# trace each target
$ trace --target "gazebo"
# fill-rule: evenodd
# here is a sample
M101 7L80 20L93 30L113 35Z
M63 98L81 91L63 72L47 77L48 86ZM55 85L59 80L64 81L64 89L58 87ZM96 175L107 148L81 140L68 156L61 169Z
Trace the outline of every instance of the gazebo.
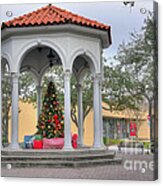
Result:
M94 122L94 141L93 148L98 149L104 148L103 139L102 101L101 88L103 77L102 54L102 50L110 46L111 44L111 27L93 20L77 15L68 11L49 4L49 5L32 12L3 23L1 29L2 44L1 59L2 67L1 71L3 77L3 64L7 63L10 71L12 83L12 116L11 121L12 123L11 142L8 148L11 150L15 150L19 149L18 138L18 127L19 123L18 118L18 106L19 96L18 92L19 84L19 73L26 71L30 71L35 80L37 88L37 111L39 116L41 108L41 92L42 88L41 81L43 76L49 65L47 61L47 55L50 51L58 60L56 61L63 67L64 77L64 114L65 112L64 121L64 149L72 150L71 139L71 103L70 82L71 74L74 73L77 79L78 105L78 121L79 125L78 129L79 141L79 145L83 147L83 117L82 94L82 83L84 75L89 67L93 78L93 100Z

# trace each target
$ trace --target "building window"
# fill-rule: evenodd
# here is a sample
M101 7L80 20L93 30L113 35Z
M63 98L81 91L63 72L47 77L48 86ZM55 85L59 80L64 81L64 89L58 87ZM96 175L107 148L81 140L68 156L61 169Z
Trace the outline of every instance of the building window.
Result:
M129 123L126 119L118 118L103 118L103 128L104 136L105 138L114 139L124 139L129 138L129 130L128 125L129 127Z

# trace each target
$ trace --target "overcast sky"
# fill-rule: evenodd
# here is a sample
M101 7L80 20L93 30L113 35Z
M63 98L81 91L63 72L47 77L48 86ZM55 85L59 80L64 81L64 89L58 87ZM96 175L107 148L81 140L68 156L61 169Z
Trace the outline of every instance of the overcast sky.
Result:
M83 16L102 22L111 26L112 28L112 46L104 51L105 56L109 58L116 54L118 46L123 41L127 42L130 38L129 33L133 32L134 31L139 31L143 24L143 22L147 15L147 13L141 13L142 8L146 10L147 11L151 11L153 10L153 6L152 0L143 0L135 3L135 5L131 10L130 7L126 7L122 2L108 2L86 3L55 3L53 4L57 6L66 9ZM22 4L20 5L0 5L1 7L1 21L5 21L32 11L43 6L46 6L47 4ZM12 11L13 15L13 16L9 18L9 17L6 16L6 11Z

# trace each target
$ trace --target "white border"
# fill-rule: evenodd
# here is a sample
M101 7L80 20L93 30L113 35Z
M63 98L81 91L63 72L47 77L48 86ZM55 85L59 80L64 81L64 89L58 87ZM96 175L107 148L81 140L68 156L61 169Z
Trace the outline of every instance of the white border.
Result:
M17 186L23 186L21 185L29 186L31 183L36 184L40 186L46 185L47 186L51 185L56 186L65 184L68 186L74 186L78 185L89 184L89 186L100 185L112 185L114 184L115 186L120 184L123 185L135 185L139 184L148 185L155 184L162 185L163 183L163 179L161 178L163 170L162 169L163 149L160 145L159 152L159 172L162 173L158 175L160 175L159 181L154 182L150 182L124 181L113 181L107 180L109 181L93 180L73 180L45 179L39 179L17 178L0 178L0 185L5 186L9 186L14 184ZM162 24L160 20L162 20L163 18L163 1L161 0L156 0L159 4L159 51L163 50L161 33L163 33ZM23 3L45 3L64 2L87 2L87 0L37 0L24 0ZM163 52L159 52L159 80L163 80L163 75L162 70L163 72L163 57L162 59ZM159 84L159 116L161 116L161 114L163 103L162 99L163 91L161 84ZM7 4L22 3L22 1L18 0L0 0L0 4ZM163 131L163 122L162 117L159 117L159 133L161 134ZM163 139L163 135L159 135L159 144L163 144ZM93 2L94 0L88 0L89 2ZM134 1L132 0L125 0L128 1ZM101 0L96 0L97 1L103 1ZM112 0L108 0L107 1L111 1ZM113 1L117 1L119 0L115 0Z

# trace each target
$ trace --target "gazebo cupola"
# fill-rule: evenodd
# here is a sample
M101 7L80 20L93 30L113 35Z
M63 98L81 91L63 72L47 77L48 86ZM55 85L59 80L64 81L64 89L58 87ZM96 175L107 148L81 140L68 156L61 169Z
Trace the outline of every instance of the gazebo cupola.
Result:
M78 126L79 143L82 147L83 143L83 117L82 94L82 81L84 74L88 67L89 67L93 77L94 89L94 104L93 108L94 112L94 148L103 148L103 129L101 108L102 108L101 90L102 74L102 50L110 46L111 44L111 27L93 20L86 18L49 4L49 5L27 14L15 18L3 23L1 28L2 32L1 36L2 38L2 62L7 62L10 70L12 81L12 122L11 143L9 146L10 150L19 148L18 141L18 102L19 98L18 91L19 74L24 71L30 71L35 79L37 86L37 100L38 114L40 113L41 103L41 81L42 77L49 65L47 61L47 54L51 50L52 52L59 61L60 65L62 65L64 73L64 111L65 115L64 120L64 149L72 149L71 142L71 112L70 76L74 72L78 83L78 118L79 128Z

